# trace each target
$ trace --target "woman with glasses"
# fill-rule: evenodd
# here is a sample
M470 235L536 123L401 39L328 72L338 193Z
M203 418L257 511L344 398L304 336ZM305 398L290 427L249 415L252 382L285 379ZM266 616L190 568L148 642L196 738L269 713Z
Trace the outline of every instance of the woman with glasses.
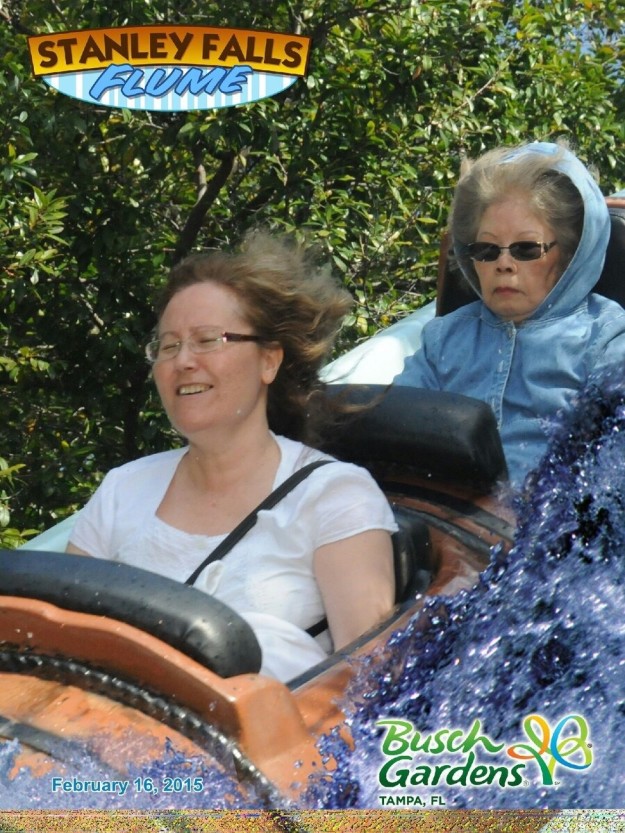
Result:
M549 421L561 408L567 408L590 375L604 365L625 359L625 312L619 304L592 292L602 270L610 232L610 220L605 200L587 168L565 146L538 142L517 147L492 150L466 166L455 192L450 221L454 255L465 278L475 292L476 301L425 325L421 349L406 360L403 372L395 380L396 384L446 390L479 398L491 406L498 421L512 485L520 486L547 447Z
M160 398L172 425L186 442L183 447L134 461L111 471L82 511L72 533L68 551L127 563L194 585L231 606L253 625L263 652L262 672L286 681L380 622L395 603L391 537L396 525L386 498L365 469L334 460L309 445L324 418L324 396L318 373L327 358L342 319L351 306L351 298L304 249L261 233L251 236L239 253L214 252L190 257L172 270L157 310L157 331L145 350ZM291 476L315 461L324 461L271 508L260 511L253 526L232 545L228 536L258 505ZM228 552L204 566L207 557L225 544ZM327 616L329 632L318 624Z

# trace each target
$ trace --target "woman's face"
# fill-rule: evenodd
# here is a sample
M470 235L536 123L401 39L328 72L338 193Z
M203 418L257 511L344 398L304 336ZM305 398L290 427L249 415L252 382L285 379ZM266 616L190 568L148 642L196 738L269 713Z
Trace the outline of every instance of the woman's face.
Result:
M561 273L561 254L557 244L539 259L528 261L516 261L507 249L502 250L497 260L490 262L473 261L479 279L480 289L483 301L491 311L505 320L520 323L532 314L545 298L557 282ZM477 232L476 241L494 243L504 248L518 241L530 241L550 244L557 239L554 230L529 209L527 195L516 193L490 205L483 214Z
M228 342L207 353L194 353L185 342L177 355L154 364L153 375L162 403L173 426L189 440L205 431L230 430L256 419L261 427L266 425L267 387L274 379L282 359L281 347L269 347L253 342ZM158 338L168 335L177 340L185 341L199 328L212 325L222 331L253 335L253 329L246 319L237 295L234 291L217 283L203 282L188 287L175 294L165 309L158 326Z

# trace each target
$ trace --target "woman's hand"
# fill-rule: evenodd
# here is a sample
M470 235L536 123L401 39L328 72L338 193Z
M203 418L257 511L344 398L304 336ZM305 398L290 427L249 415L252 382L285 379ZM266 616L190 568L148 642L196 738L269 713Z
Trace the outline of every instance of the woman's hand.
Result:
M371 530L319 548L314 555L313 567L323 600L335 651L343 647L390 615L394 605L395 587L391 535L385 530Z

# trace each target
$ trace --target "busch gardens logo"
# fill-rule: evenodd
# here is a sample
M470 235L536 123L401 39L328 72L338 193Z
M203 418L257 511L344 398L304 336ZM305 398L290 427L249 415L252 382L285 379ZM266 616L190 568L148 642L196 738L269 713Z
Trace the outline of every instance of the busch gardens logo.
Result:
M537 713L523 718L522 725L526 740L507 746L504 742L496 743L483 733L480 721L476 719L469 730L443 728L426 735L419 733L409 721L395 719L382 719L375 723L386 730L381 743L381 750L386 759L378 772L379 786L387 788L430 787L454 786L473 787L496 785L505 788L526 786L536 765L543 786L554 785L557 766L581 772L592 765L592 745L589 741L589 727L585 719L578 715L569 715L561 719L553 729L545 718ZM503 756L508 756L496 763L483 763L477 756Z

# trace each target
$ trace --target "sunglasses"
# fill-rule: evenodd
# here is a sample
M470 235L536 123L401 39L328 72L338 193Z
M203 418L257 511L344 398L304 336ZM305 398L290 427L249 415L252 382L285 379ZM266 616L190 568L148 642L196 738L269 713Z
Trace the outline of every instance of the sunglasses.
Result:
M494 262L499 258L503 250L508 250L513 259L520 261L530 261L542 258L555 246L557 245L557 241L553 241L549 244L540 242L528 241L521 241L515 242L507 246L500 246L493 243L477 241L467 245L466 249L471 259L480 262Z

